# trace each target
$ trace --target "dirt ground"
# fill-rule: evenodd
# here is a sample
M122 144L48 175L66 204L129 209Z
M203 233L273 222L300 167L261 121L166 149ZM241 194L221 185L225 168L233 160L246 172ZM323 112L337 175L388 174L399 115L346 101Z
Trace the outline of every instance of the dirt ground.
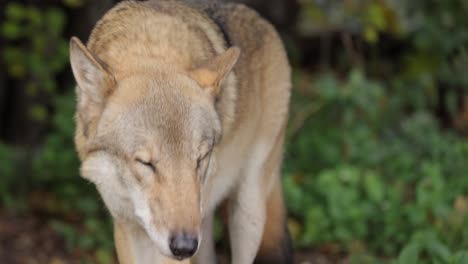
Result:
M77 250L71 251L66 249L65 243L62 237L58 234L47 224L47 220L42 217L34 216L18 218L0 213L0 263L5 264L35 264L96 263L94 256L95 252L89 252L81 250ZM320 264L345 263L324 253L316 252L297 252L295 258L297 264ZM220 254L219 259L220 264L228 264L227 257Z

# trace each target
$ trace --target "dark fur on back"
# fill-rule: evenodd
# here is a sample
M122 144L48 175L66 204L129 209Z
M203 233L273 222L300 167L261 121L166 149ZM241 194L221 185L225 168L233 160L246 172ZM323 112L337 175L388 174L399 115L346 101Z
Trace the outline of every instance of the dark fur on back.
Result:
M216 8L220 5L221 5L226 1L218 0L181 0L184 2L193 7L195 7L198 9L204 10L207 9L212 9Z
M223 19L219 18L218 11L229 1L217 0L183 0L183 2L194 8L203 12L211 18L216 24L219 28L224 37L225 40L228 47L232 46L229 35L226 30L224 26Z

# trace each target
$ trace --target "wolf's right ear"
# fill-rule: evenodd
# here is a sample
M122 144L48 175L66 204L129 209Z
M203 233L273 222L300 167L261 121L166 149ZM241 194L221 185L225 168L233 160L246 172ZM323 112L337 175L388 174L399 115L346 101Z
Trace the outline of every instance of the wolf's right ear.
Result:
M237 47L232 47L227 50L219 55L209 60L200 66L194 69L190 73L190 77L194 79L200 86L206 89L215 97L219 95L221 88L222 83L228 75L232 70L236 63L240 55L240 49Z
M115 79L106 66L96 55L92 54L78 38L72 37L70 41L70 57L71 67L78 86L77 90L78 102L78 117L80 120L83 130L84 135L87 136L89 128L92 124L96 122L102 112L106 100L113 90L115 86Z

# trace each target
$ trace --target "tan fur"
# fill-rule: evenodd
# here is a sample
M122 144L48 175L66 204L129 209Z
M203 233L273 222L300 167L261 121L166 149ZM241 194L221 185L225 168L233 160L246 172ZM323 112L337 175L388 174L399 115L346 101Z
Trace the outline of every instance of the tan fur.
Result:
M265 229L263 233L261 245L259 249L259 254L267 254L273 250L276 250L276 248L281 242L284 238L285 214L284 206L282 198L282 192L281 188L280 179L275 183L273 191L268 199L267 204L267 220L265 224Z
M170 263L169 237L175 232L185 232L198 235L201 245L195 259L196 263L208 264L215 263L209 228L214 211L222 200L229 199L229 226L234 264L252 263L259 249L263 251L274 247L270 243L280 243L280 224L284 222L284 207L279 179L290 92L290 70L285 52L278 35L272 26L251 9L239 4L222 4L210 11L210 17L204 12L206 8L174 0L156 0L144 2L125 1L115 6L96 25L85 48L75 37L71 42L71 64L77 83L78 106L76 116L75 143L82 163L81 174L95 184L114 219L116 247L120 263ZM233 47L228 47L219 26L223 27Z

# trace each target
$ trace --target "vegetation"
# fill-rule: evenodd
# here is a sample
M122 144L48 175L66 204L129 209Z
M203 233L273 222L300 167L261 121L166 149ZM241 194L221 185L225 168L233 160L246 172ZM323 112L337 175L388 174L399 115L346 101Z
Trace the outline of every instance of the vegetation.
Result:
M355 263L468 263L468 74L468 15L468 1L396 0L324 1L302 0L298 2L298 16L292 27L282 33L294 66L294 83L283 180L290 215L289 226L298 250L313 250ZM26 6L12 0L4 10L6 19L0 26L5 45L1 55L2 63L6 65L10 89L25 89L29 116L34 125L45 127L46 133L32 144L14 144L0 137L0 202L6 213L19 216L41 213L52 229L63 237L69 252L81 250L89 253L85 259L92 263L110 263L113 258L110 219L92 185L79 177L78 162L72 141L74 104L73 79L63 74L68 72L66 44L67 17L73 9L85 4L80 1L64 1L62 5L52 4L45 7Z

